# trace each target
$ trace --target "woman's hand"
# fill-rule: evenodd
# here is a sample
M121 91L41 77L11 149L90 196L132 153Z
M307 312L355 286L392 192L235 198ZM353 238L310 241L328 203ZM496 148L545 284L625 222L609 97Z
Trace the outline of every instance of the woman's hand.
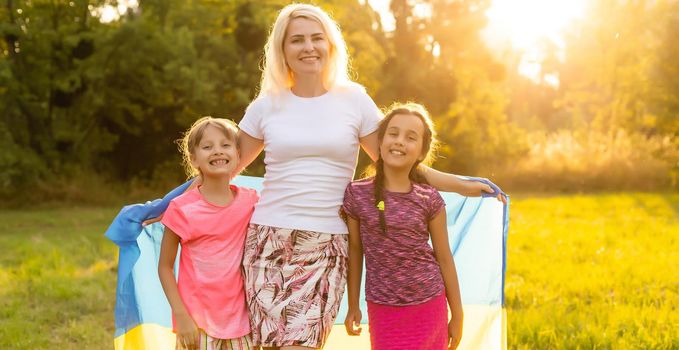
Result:
M346 330L348 335L353 336L359 336L362 330L360 326L360 322L362 318L362 314L359 308L354 309L349 309L346 317L344 322Z
M186 314L175 314L175 322L177 337L177 342L184 348L190 350L198 350L200 345L199 331L194 321L189 314L185 313Z
M455 317L454 314L448 325L448 349L453 350L457 348L460 342L462 335L462 321L460 317Z

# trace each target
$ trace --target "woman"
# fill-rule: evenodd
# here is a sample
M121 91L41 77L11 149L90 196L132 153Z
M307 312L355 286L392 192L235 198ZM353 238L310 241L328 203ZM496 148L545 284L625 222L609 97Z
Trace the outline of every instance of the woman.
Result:
M305 4L291 4L280 11L265 47L265 60L259 96L249 106L240 124L241 167L248 166L264 149L266 170L262 191L248 230L244 260L246 292L250 313L254 343L270 349L314 349L322 347L335 320L346 282L348 231L338 214L346 185L352 180L356 164L359 144L373 160L378 156L377 126L382 114L362 87L349 79L347 47L336 23L318 7ZM492 187L479 182L462 180L455 176L426 168L423 175L438 190L456 192L468 196L479 196L483 192L493 193Z

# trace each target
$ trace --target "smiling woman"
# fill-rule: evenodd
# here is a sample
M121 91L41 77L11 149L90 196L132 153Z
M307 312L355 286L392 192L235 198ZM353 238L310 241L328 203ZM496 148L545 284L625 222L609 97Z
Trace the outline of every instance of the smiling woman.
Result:
M316 21L302 17L291 19L289 24L287 34L283 46L285 58L298 83L302 79L320 75L327 58L329 51L329 44L325 36L322 26Z

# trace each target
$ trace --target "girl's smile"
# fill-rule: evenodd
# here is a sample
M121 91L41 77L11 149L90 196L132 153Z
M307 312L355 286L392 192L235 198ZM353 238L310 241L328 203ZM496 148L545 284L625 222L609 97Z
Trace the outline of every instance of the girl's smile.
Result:
M380 146L380 152L385 166L393 168L403 168L409 170L419 160L423 158L423 143L424 126L419 117L409 114L396 114L389 122Z
M239 161L239 157L236 145L234 141L229 139L222 131L213 126L208 126L205 130L199 143L195 148L191 158L192 165L199 169L203 176L231 176Z

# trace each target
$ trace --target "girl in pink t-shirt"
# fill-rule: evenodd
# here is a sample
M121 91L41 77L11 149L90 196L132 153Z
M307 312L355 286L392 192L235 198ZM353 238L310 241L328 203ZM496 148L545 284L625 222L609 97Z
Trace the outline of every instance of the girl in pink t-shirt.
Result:
M356 327L363 318L358 304L364 254L366 261L366 295L372 349L418 349L439 350L456 348L461 338L463 316L459 286L455 267L448 243L445 204L437 190L427 184L418 172L418 166L430 159L430 150L435 142L433 126L426 110L420 105L410 103L394 105L378 127L379 151L375 177L352 182L346 189L342 212L346 215L349 232L348 309L345 325L349 335L358 335L361 329ZM453 317L448 322L448 306ZM428 242L431 237L432 247Z
M237 127L229 120L204 117L195 122L181 140L181 149L188 175L202 175L202 184L173 199L162 217L165 230L162 242L158 271L161 283L172 309L174 330L177 335L176 349L209 349L213 350L230 349L252 349L252 343L241 268L246 229L258 198L256 191L231 185L230 181L235 174L239 161L239 152L237 138ZM179 244L182 248L179 261L178 277L175 281L174 265Z

